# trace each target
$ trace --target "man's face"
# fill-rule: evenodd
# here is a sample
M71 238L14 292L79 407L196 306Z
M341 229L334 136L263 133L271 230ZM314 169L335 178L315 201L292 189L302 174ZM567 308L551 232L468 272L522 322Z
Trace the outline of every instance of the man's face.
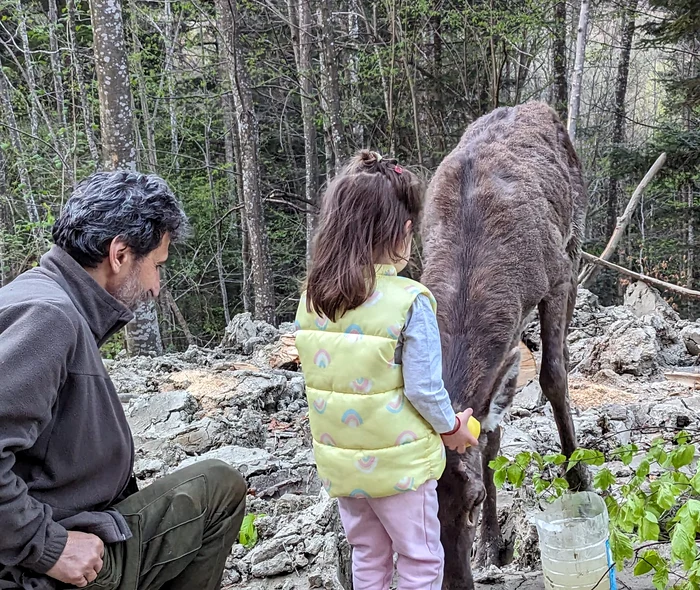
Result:
M158 297L160 290L160 276L159 269L167 261L170 237L166 234L157 248L142 258L136 260L133 256L125 263L124 278L114 285L111 294L133 312L141 303Z

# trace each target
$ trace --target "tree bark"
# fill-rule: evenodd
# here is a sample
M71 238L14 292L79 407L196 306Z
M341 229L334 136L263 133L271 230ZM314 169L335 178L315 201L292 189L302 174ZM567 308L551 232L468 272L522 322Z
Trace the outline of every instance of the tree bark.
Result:
M135 169L136 152L133 134L132 96L129 79L121 7L119 0L90 0L95 61L100 108L102 146L104 167L109 170L124 169ZM157 318L155 302L151 301L139 306L135 313L135 318L126 328L127 351L132 355L162 354L163 348Z
M298 44L295 53L299 85L304 137L305 171L306 229L306 260L308 268L311 257L313 235L315 230L317 213L315 205L318 197L319 181L318 158L314 117L316 105L312 75L311 51L313 46L312 25L310 0L289 0L290 24L292 31L292 39ZM299 33L295 35L295 27Z
M585 57L585 51L587 39L589 0L581 0L577 37L575 62L569 103L568 120L567 127L572 143L575 139L577 122L580 107L581 89Z
M627 89L631 48L635 30L635 13L638 0L628 0L627 5L623 8L622 19L622 33L621 48L618 63L615 96L614 115L612 145L613 149L613 156L611 160L611 176L608 184L607 199L607 228L606 235L611 236L616 224L619 193L619 182L616 176L619 163L619 156L618 152L624 139L626 114L625 101Z
M96 162L100 160L100 155L97 147L93 130L93 122L92 111L87 101L87 95L83 70L78 50L76 36L76 22L77 18L75 0L67 0L66 4L67 12L67 28L69 44L69 51L75 79L76 88L80 103L80 108L87 142L91 157Z
M235 0L217 0L217 4L228 64L240 144L242 180L246 220L248 225L248 241L250 252L251 272L255 297L254 308L255 317L273 324L276 323L276 317L272 275L270 269L268 248L260 186L258 123L254 108L250 79L239 42L239 17Z
M221 223L215 223L215 257L225 322L227 327L231 320L225 271L223 264L223 255ZM204 137L205 141L204 146L205 165L206 169L211 201L215 219L219 219L219 207L216 196L216 191L213 174L213 168L211 159L210 138L210 131L211 119L205 124L204 133Z
M102 154L104 167L109 170L122 169L135 169L136 151L133 133L133 116L131 107L132 97L127 64L121 6L120 0L90 0L95 63L100 109Z
M344 145L344 127L341 114L340 89L338 70L338 58L335 46L332 14L329 8L330 4L328 0L320 1L319 20L321 47L320 63L322 81L321 105L324 115L327 140L329 144L332 160L328 165L329 177L331 178L341 171L347 152ZM300 23L301 36L303 39L303 29ZM307 37L311 43L311 34Z
M554 7L554 30L552 50L553 54L554 90L554 107L562 121L566 119L568 108L567 63L567 46L566 42L567 22L566 0L557 0Z
M61 128L66 129L66 115L60 52L57 35L58 21L58 13L56 0L48 0L49 31L50 51L50 59L54 89L58 118Z
M39 216L38 209L33 194L31 181L24 155L25 153L21 136L19 130L12 103L10 92L10 86L5 73L0 66L0 104L4 113L5 119L8 123L8 130L12 147L16 154L18 170L21 185L20 190L29 221L34 224L39 224Z
M360 46L360 35L358 18L360 18L361 6L360 0L350 0L348 16L348 30L350 41L350 54L348 62L348 71L351 96L350 102L351 106L352 136L355 149L364 147L364 126L361 121L362 102L359 85L359 56L361 51Z

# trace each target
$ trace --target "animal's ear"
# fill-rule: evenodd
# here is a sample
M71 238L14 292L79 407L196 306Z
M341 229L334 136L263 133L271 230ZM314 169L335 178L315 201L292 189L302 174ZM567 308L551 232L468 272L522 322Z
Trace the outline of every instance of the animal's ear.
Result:
M511 380L514 381L518 374L520 367L520 360L521 356L519 347L515 347L509 351L500 367L492 389L490 405L488 414L481 424L483 432L489 432L495 430L500 423L504 415L511 405L515 391L514 383L510 384Z

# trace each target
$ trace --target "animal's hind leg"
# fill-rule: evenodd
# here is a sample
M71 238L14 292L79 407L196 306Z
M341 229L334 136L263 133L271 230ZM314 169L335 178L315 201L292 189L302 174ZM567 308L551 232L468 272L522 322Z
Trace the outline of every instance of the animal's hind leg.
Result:
M568 389L568 353L565 340L570 314L570 302L572 285L566 285L559 290L551 294L539 304L542 347L542 363L540 373L540 384L544 395L551 404L560 439L563 455L570 456L577 447L576 437L570 409ZM571 489L576 490L586 489L590 483L586 467L580 464L565 474Z
M497 491L494 482L494 472L488 465L498 454L500 447L500 425L495 430L488 433L485 447L482 451L482 469L486 496L482 508L482 513L480 529L480 535L475 558L475 566L480 567L491 565L502 566L506 564L507 556L501 533L500 524L498 520L497 503ZM513 388L516 380L513 380Z

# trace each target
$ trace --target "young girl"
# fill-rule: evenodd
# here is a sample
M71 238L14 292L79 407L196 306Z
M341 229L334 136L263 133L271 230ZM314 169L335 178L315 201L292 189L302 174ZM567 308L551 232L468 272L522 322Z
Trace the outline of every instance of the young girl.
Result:
M324 196L307 285L298 306L296 343L305 377L315 458L320 478L329 494L338 498L342 522L353 551L354 590L388 590L393 574L393 553L398 553L399 590L440 590L442 582L444 556L441 544L436 487L445 465L444 445L464 453L466 446L479 444L467 427L471 409L456 416L442 381L441 348L433 297L422 284L398 276L410 257L412 233L422 208L422 185L412 173L378 154L363 149L330 185Z

